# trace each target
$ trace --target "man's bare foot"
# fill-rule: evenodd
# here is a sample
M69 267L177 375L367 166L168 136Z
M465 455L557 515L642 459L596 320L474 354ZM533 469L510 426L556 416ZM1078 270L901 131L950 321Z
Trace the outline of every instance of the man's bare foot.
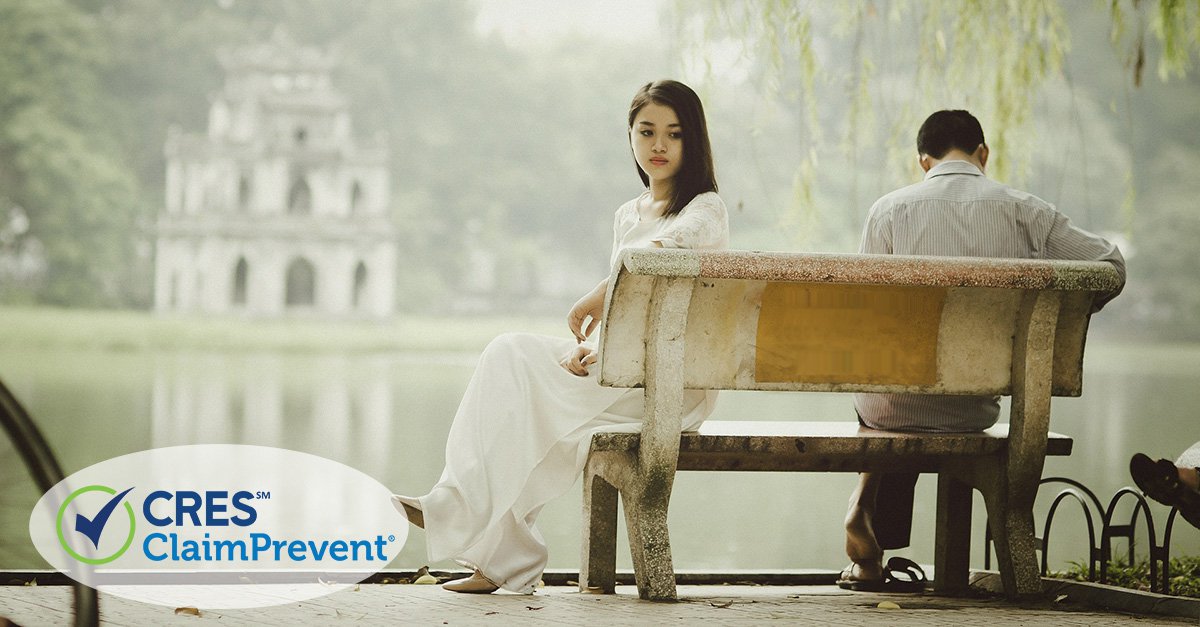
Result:
M470 577L445 583L442 587L447 590L460 593L479 594L489 594L499 589L499 587L483 575L479 570L475 570Z
M1195 490L1200 491L1200 469L1189 467L1177 467L1180 480L1183 485Z
M420 503L418 499L397 495L392 495L392 501L394 506L405 515L408 521L415 526L424 530L423 512L419 507Z
M854 580L881 580L883 576L883 567L882 563L883 551L876 540L869 514L866 509L856 503L852 503L847 513L845 524L846 533L845 550L853 565L846 578Z

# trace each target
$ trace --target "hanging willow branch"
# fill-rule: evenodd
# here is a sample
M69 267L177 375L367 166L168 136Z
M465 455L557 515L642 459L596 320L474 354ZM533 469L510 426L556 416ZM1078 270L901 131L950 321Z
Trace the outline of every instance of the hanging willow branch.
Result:
M809 147L796 170L793 211L812 212L818 153L839 148L855 162L862 141L872 141L881 116L886 118L885 132L891 180L910 182L915 174L912 139L920 122L932 111L945 108L968 108L983 121L994 156L989 170L996 178L1022 185L1030 160L1017 157L1028 153L1032 141L1030 115L1033 101L1047 80L1058 75L1070 43L1063 3L1076 10L1083 4L1072 0L961 0L825 2L710 0L700 20L703 28L680 29L685 33L700 33L701 42L738 41L755 80L768 98L795 106ZM1191 54L1200 49L1200 0L1158 0L1154 3L1137 0L1109 0L1115 44L1123 40L1130 17L1139 17L1139 34L1147 28L1164 46L1157 70L1162 79L1183 75L1191 68ZM1130 62L1137 81L1145 58L1144 41L1137 40L1133 49L1141 60ZM818 100L817 93L848 94L832 111L819 110L819 102L832 109L828 97ZM828 133L821 127L834 119L847 126L844 133ZM839 146L826 146L826 136L840 137Z

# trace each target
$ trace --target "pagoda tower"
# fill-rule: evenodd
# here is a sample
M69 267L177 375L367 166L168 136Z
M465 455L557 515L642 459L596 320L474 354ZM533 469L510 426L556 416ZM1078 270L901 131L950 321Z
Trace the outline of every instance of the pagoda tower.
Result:
M164 313L228 314L255 317L382 318L394 313L398 238L391 219L386 138L379 134L366 142L355 142L346 98L333 87L330 75L336 64L332 53L297 45L281 30L269 42L221 51L219 59L227 75L222 90L212 97L206 133L187 133L176 127L170 128L165 147L166 165L165 206L158 219L155 270L155 310Z

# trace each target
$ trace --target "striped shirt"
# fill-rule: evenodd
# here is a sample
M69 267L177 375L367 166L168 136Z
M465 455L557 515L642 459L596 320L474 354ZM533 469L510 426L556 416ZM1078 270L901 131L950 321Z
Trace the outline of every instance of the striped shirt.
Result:
M885 195L872 206L861 238L860 253L1077 260L1095 260L1111 262L1125 283L1125 262L1117 247L1099 236L1073 226L1068 218L1040 198L987 179L975 165L965 161L945 161L928 170L923 181ZM988 428L997 422L1000 397L878 394L856 394L854 403L862 421L871 428L912 431L974 431ZM1120 288L1099 301L1101 305L1119 293Z

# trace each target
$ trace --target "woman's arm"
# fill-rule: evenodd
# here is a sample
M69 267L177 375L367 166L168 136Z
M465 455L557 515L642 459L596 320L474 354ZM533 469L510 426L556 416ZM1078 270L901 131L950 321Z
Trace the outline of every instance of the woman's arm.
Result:
M585 341L599 323L603 314L604 302L608 286L608 278L605 278L594 288L575 303L570 310L567 317L567 325L579 343Z

